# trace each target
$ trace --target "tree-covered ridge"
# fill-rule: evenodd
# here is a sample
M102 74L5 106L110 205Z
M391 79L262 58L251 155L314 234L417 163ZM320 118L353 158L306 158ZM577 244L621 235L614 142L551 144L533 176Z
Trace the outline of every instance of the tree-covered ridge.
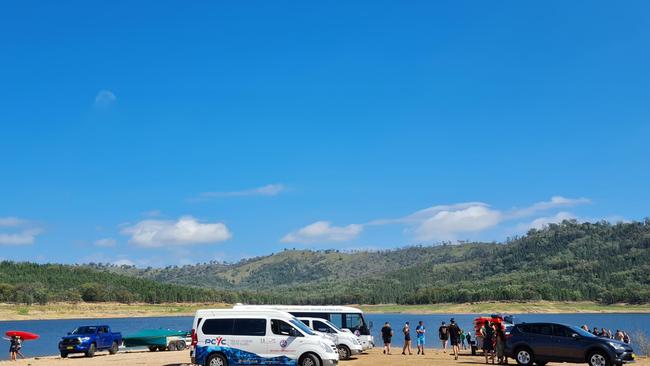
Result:
M550 225L542 230L531 230L527 235L504 243L469 243L456 245L418 246L375 252L356 252L288 250L272 255L248 259L234 264L215 262L178 267L140 269L132 267L95 264L83 266L45 265L4 262L0 263L0 301L24 301L18 294L12 299L8 293L24 293L20 286L35 286L48 293L47 299L63 300L93 297L88 289L101 283L105 294L94 300L162 302L167 301L220 301L229 302L315 304L386 303L423 304L445 302L467 302L497 300L588 300L609 303L617 302L650 303L650 219L643 222L611 224L605 222L593 223L579 223L571 221ZM17 277L21 282L13 289L7 284L16 282ZM16 276L15 272L28 274Z

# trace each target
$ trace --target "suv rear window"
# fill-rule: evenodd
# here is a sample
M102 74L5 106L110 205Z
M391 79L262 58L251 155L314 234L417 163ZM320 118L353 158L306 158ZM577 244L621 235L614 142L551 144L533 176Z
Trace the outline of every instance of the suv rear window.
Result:
M549 335L549 336L553 335L553 329L551 324L525 324L517 326L518 330L524 333L538 334L543 335Z

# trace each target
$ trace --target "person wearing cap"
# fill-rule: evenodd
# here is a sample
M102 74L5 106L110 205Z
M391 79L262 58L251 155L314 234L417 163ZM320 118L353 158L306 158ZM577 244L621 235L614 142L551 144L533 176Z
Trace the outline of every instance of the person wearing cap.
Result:
M446 352L447 343L449 338L449 331L448 327L444 321L442 321L442 323L440 327L439 328L439 339L441 340L443 352L447 353Z
M455 360L458 360L460 339L461 330L456 323L454 318L451 318L450 323L448 327L449 336L454 355Z

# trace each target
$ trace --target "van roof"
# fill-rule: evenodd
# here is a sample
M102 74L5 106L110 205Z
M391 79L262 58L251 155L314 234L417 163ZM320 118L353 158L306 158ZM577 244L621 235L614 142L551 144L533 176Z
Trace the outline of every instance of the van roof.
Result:
M336 306L320 305L316 306L312 305L252 305L236 304L232 309L271 309L289 312L311 312L334 313L363 313L363 311L357 308L346 306Z
M208 317L225 316L236 316L240 315L245 316L275 316L285 318L293 318L293 315L286 312L269 309L247 310L249 309L200 309L196 311L196 317L204 318Z

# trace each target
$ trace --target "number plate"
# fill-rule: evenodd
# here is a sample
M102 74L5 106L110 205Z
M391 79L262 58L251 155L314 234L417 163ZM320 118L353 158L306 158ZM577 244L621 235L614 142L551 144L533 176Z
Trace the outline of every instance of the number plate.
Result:
M72 346L68 346L67 348L68 350L72 350L75 348Z

